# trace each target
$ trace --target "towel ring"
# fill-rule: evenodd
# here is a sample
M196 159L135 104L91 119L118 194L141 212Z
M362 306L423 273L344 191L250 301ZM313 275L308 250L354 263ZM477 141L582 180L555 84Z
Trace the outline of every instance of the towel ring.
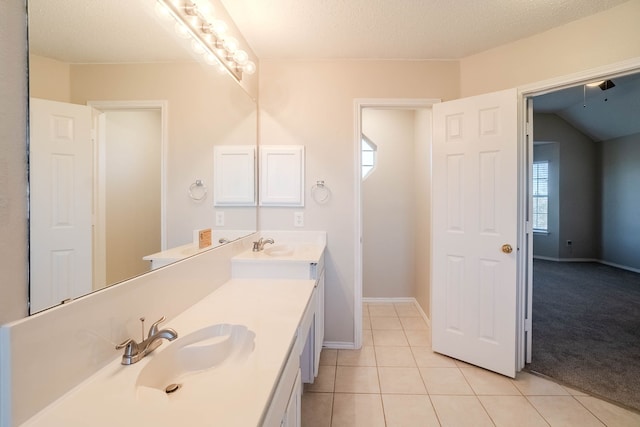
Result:
M190 185L189 190L189 195L192 200L197 201L201 201L205 199L208 191L206 186L202 180L199 179Z
M331 196L331 192L323 180L319 180L311 189L311 194L314 201L319 204L325 204L330 200Z

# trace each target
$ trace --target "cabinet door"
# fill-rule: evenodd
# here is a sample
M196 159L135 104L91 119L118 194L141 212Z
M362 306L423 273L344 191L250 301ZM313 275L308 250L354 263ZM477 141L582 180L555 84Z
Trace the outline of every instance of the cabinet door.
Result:
M255 147L251 146L214 146L214 206L255 206Z
M315 345L314 370L313 368L314 377L318 377L319 369L320 354L322 349L324 337L324 332L325 296L325 287L324 280L325 278L324 269L320 272L320 276L318 280L316 289L317 295L317 305L315 319Z
M259 205L264 206L304 206L304 146L280 146L260 145L260 184L259 188L260 196Z
M300 372L298 372L287 406L281 425L281 427L301 427L301 393L302 387L301 383Z

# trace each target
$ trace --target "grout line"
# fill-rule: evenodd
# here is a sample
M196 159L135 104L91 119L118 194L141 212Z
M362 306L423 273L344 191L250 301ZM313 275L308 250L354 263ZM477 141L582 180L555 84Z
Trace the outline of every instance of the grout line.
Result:
M546 418L540 411L533 403L529 398L529 396L527 395L523 395L529 404L540 416L544 421L546 423L549 425L550 425L549 421Z
M379 392L338 392L335 390L337 377L338 357L339 350L336 351L335 365L326 365L335 367L333 382L333 388L331 392L315 391L308 391L311 393L332 393L330 422L333 423L336 394L365 394L369 395L374 394L379 396L382 407L385 424L387 423L387 415L382 397L383 394L394 395L426 395L428 398L438 422L442 423L440 417L432 399L433 396L446 396L450 397L463 396L469 396L471 395L449 394L431 394L423 377L421 369L426 367L419 367L415 355L413 351L413 347L426 347L424 346L412 346L409 342L406 332L403 325L402 331L407 342L407 346L399 346L409 348L416 368L425 387L426 394L406 393L383 393L380 378L380 369L376 348L383 348L389 346L380 346L372 342L377 377L379 388ZM437 367L445 369L458 369L461 373L465 381L491 421L495 423L493 418L485 406L480 398L486 396L507 397L517 397L521 396L525 398L527 403L531 406L548 426L549 422L547 419L533 403L529 398L536 396L553 396L548 394L532 395L527 395L517 386L516 381L512 379L511 383L515 386L516 390L519 394L511 394L507 395L499 394L485 394L479 395L473 387L464 373L464 369L457 365L453 367ZM605 423L600 417L586 406L574 395L567 391L568 394L562 396L569 396L599 421ZM596 396L589 396L599 400L607 401ZM371 331L373 337L373 328Z

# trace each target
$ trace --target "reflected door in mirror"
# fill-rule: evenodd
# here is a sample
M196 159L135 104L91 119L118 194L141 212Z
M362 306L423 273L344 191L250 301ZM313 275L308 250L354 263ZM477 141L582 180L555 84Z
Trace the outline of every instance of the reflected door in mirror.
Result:
M85 294L92 289L92 251L91 244L92 222L92 210L93 154L91 138L91 111L90 107L36 99L30 99L30 160L31 164L30 183L30 235L31 239L30 252L31 263L30 276L30 313L37 312L68 299Z

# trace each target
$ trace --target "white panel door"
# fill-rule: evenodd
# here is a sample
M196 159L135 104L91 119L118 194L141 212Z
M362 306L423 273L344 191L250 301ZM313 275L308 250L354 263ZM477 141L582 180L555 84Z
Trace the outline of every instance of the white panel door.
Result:
M512 377L516 371L516 313L517 172L517 93L515 89L434 105L433 175L432 330L433 350L472 364Z
M91 107L31 98L30 103L30 291L31 314L59 303L64 300L86 294L92 290L92 190L93 153L91 135Z

